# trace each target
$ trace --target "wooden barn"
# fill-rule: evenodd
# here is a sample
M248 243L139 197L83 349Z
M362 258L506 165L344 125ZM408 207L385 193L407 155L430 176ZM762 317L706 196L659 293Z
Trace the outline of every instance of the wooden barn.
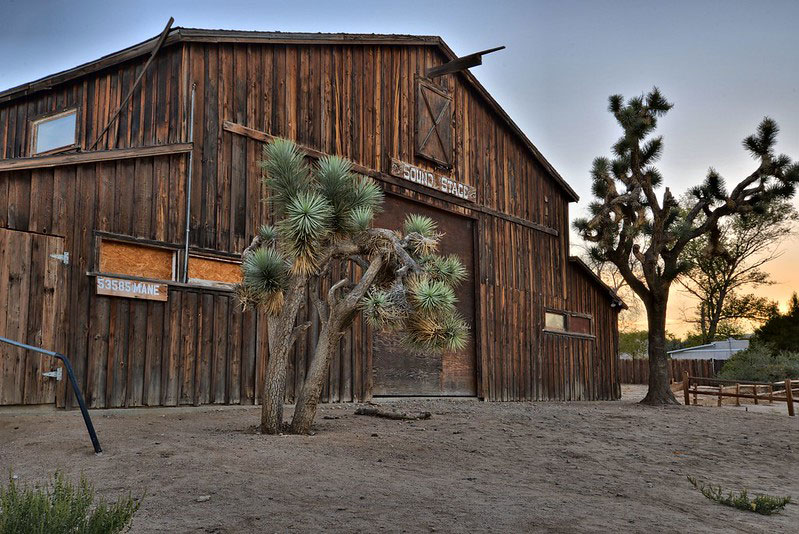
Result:
M332 364L323 397L332 403L398 395L469 396L498 401L618 399L617 311L625 304L579 260L569 256L569 204L579 197L468 70L439 37L392 35L312 34L169 28L160 36L78 67L0 93L0 335L68 354L90 407L258 403L268 351L264 315L239 310L231 286L240 276L238 258L260 224L270 221L259 165L263 143L276 136L294 139L312 158L331 153L352 159L358 172L374 177L386 192L386 206L377 223L395 228L409 211L432 215L445 233L443 252L458 252L468 265L471 276L459 292L459 308L473 326L472 343L463 351L435 356L413 356L357 319ZM73 394L52 373L58 366L53 359L0 344L0 404L75 404ZM287 401L292 402L316 334L312 328L291 357Z

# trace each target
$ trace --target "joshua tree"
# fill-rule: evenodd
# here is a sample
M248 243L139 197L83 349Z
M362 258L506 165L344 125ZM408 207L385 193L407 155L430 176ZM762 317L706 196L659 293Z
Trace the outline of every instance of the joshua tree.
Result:
M622 128L624 134L612 148L615 156L612 160L602 157L594 159L592 174L595 200L589 207L591 217L575 221L575 227L584 239L593 243L591 254L598 260L613 263L644 304L648 318L649 388L643 404L677 404L669 387L666 344L666 313L670 286L688 267L682 256L685 247L698 238L708 235L707 254L723 254L719 235L719 222L723 217L740 213L763 212L771 203L792 197L799 177L799 165L792 163L789 157L774 153L778 128L773 120L766 118L760 123L756 134L746 138L742 144L758 162L757 168L729 191L718 173L711 168L704 183L689 190L692 199L687 207L681 207L667 187L659 199L656 191L664 180L653 164L662 156L663 137L647 138L656 128L658 119L673 107L656 88L646 95L630 99L625 103L621 95L610 96L609 110ZM637 276L632 265L639 267L641 276Z
M242 304L263 306L268 315L269 343L270 352L263 395L262 432L275 433L282 430L282 415L288 354L296 339L310 324L296 325L297 315L308 293L319 313L320 333L296 405L291 432L307 433L311 427L332 356L357 313L363 308L371 325L402 330L411 351L415 347L429 350L462 348L466 343L468 327L456 311L453 287L465 277L466 271L457 256L443 257L436 254L439 238L434 221L426 217L408 216L401 233L372 227L372 220L382 201L382 192L371 179L353 174L350 162L338 157L324 157L312 168L306 165L304 157L291 141L277 140L265 146L264 166L269 199L277 222L275 226L263 226L243 255L243 283L238 287ZM322 291L333 265L349 263L356 265L354 281L348 277L333 283Z

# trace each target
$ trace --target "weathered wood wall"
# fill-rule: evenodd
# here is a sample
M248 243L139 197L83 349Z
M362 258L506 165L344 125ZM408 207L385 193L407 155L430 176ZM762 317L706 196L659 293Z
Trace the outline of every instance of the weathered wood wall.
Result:
M192 44L187 50L190 83L197 83L197 101L202 104L197 111L197 153L204 156L196 160L192 223L196 245L221 250L240 248L253 229L244 215L250 216L260 193L248 171L257 171L260 145L221 129L221 121L228 120L262 131L292 139L323 152L345 156L366 167L387 173L391 156L430 168L423 159L414 159L413 107L415 75L445 60L434 47L366 46L321 46ZM455 97L455 154L457 179L478 188L478 201L489 208L552 228L565 237L568 228L566 198L562 190L507 127L503 126L470 87L449 76L444 81ZM248 180L237 179L247 171Z
M74 107L78 107L79 143L84 150L88 150L127 94L144 65L147 57L140 57L103 70L79 80L61 85L50 90L0 104L0 159L18 158L30 156L31 129L28 122L47 113ZM144 76L140 88L120 115L118 120L97 146L97 150L166 144L186 138L188 121L185 79L181 81L182 63L185 59L183 47L175 46L162 50Z
M188 53L192 81L197 84L198 101L205 103L197 123L202 124L204 136L196 141L206 147L222 139L215 161L206 154L201 168L195 167L197 197L206 201L193 202L192 225L194 242L211 249L243 248L255 223L241 218L260 197L251 190L259 176L257 164L261 148L256 142L219 129L221 120L229 120L270 134L288 137L319 151L346 156L361 165L387 174L392 156L432 169L425 160L414 157L413 101L416 75L445 60L434 47L350 46L277 46L192 44ZM442 81L454 97L455 176L478 189L478 202L491 209L550 228L556 236L507 220L480 213L478 237L482 253L479 275L482 316L474 331L485 334L480 350L483 370L480 394L491 399L560 398L559 392L543 389L533 397L535 375L524 375L520 362L515 367L505 360L510 353L519 358L542 350L540 331L543 304L567 309L566 277L568 221L567 196L506 125L502 124L474 90L459 77L447 77ZM471 215L470 209L403 189L404 195ZM510 324L528 337L524 345L508 347L509 339L522 343L516 335L506 336L502 332ZM223 200L223 207L212 205L215 194ZM233 179L244 171L249 175L244 182ZM262 221L268 207L259 202ZM519 301L510 295L513 289L519 292ZM558 366L558 359L540 365ZM590 368L578 368L576 373L590 372Z
M190 92L196 86L190 241L193 250L236 255L248 244L256 227L270 219L258 162L263 147L257 141L221 129L224 120L292 139L323 152L341 155L378 172L387 173L391 156L431 169L426 161L414 158L414 76L447 60L434 46L180 43L163 49L141 87L99 148L107 149L187 142ZM123 234L174 245L182 245L185 222L187 155L172 155L32 171L0 172L0 226L63 236L74 260L69 269L68 348L92 406L252 401L257 394L266 343L262 320L237 312L231 293L172 284L168 303L138 302L95 296L93 286L95 230ZM477 218L477 260L475 273L478 322L474 325L480 369L479 395L492 400L606 398L618 397L615 343L615 315L605 294L568 266L568 195L475 89L460 76L448 76L441 81L454 97L454 169L457 180L475 186L481 210L432 197L421 189L385 183L386 189L435 206ZM43 112L79 105L80 144L90 146L131 85L145 60L139 58L49 90L0 105L0 157L27 156L28 120ZM359 321L342 342L338 359L334 359L324 397L333 401L363 400L371 394L371 336ZM556 338L542 332L544 306L593 314L598 333L594 341L563 335ZM314 330L293 352L287 396L291 401L306 365L305 354L316 338ZM235 331L240 324L248 326L218 346L219 333Z
M587 381L583 386L583 393L579 397L583 399L615 399L620 398L618 367L618 307L610 307L608 299L608 289L600 286L589 275L588 277L578 262L569 261L568 295L567 310L589 314L593 317L593 331L592 348L580 378Z

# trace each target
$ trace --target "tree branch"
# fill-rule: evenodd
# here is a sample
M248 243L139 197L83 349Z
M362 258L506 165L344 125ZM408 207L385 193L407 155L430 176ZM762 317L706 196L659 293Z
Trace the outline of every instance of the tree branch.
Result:
M249 246L245 248L241 255L242 260L251 252L255 250L261 246L262 240L260 235L256 234L253 238Z
M349 260L355 263L364 270L366 270L369 266L369 262L365 260L362 256L353 254L349 256L348 257Z
M289 346L293 346L296 341L300 335L304 334L311 325L312 323L309 321L297 326L292 330L291 339Z
M320 297L318 292L320 283L319 276L309 289L309 296L318 313L320 318L320 322L326 323L329 315L329 309L325 302Z
M337 302L336 299L335 294L337 290L345 286L349 283L349 278L343 278L332 285L327 294L327 300L328 304L331 308L335 306Z

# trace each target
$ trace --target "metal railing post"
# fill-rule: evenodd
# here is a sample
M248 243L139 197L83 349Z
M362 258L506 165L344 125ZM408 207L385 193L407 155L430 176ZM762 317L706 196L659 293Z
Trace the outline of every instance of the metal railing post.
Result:
M65 365L70 382L78 403L88 432L96 454L100 454L102 450L89 414L77 381L70 361L67 356L56 352L18 342L4 337L0 336L0 341L17 347L47 355L61 360Z

